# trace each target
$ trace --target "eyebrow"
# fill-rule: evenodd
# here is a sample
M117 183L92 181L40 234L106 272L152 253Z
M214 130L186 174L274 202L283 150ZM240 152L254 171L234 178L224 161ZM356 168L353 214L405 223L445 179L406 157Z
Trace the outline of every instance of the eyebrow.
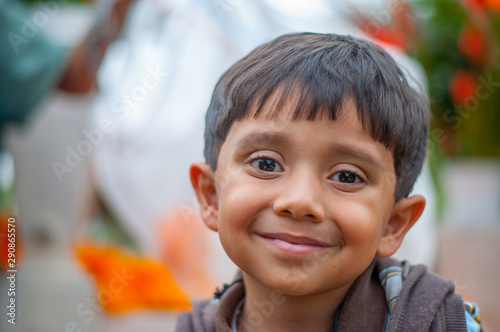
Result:
M252 132L247 135L243 137L237 142L237 146L243 147L252 146L257 146L262 143L285 146L288 142L284 134L279 133L259 132ZM369 153L349 146L339 145L341 146L334 146L331 150L331 154L346 156L351 157L369 164L373 167L378 169L383 170L381 163L373 156Z
M352 147L346 146L338 146L334 148L334 153L347 156L351 156L355 158L356 159L363 161L369 164L378 169L383 170L383 168L379 161L374 157L370 154L362 150L356 149Z
M285 135L280 133L258 132L253 132L243 137L237 142L237 146L242 146L244 147L249 146L253 146L258 145L263 143L277 145L282 145L286 144L286 140Z

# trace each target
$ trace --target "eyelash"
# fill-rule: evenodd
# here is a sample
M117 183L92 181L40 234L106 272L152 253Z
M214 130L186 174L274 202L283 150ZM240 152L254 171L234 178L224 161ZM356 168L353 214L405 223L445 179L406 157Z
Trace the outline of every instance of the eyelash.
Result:
M279 165L282 170L283 168L280 163L276 160L276 158L270 155L264 154L260 154L254 157L253 157L246 162L250 167L253 162L254 162L261 159L269 159L274 161ZM259 172L270 173L261 170L257 168L256 168Z
M360 173L360 172L356 170L346 169L341 169L334 172L330 177L330 178L334 176L335 174L342 173L349 173L354 175L359 179L361 183L366 183L365 179L364 178Z
M360 173L359 171L350 169L341 169L339 170L338 170L330 176L330 178L339 173L349 173L354 175L359 179L361 183L366 183L365 179L364 178ZM258 160L263 159L269 159L275 161L283 170L283 168L279 162L272 156L267 154L260 154L254 157L253 157L247 161L247 164L251 166L252 163ZM257 168L256 169L260 172L268 173Z

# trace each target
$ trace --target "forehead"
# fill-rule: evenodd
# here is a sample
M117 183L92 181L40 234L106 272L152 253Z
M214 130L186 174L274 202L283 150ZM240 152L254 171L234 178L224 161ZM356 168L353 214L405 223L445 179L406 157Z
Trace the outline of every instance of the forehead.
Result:
M248 112L244 118L235 122L228 133L228 139L240 139L244 138L248 143L263 141L270 141L278 143L283 143L288 139L287 136L293 136L293 130L301 132L305 140L319 135L323 136L322 141L343 141L339 136L340 133L349 134L351 140L380 144L373 139L365 129L359 117L355 104L351 99L347 99L336 114L335 119L332 120L328 110L320 109L314 115L313 119L301 112L297 113L297 100L288 101L278 105L281 100L274 97L268 100L260 109L254 108Z
M302 101L302 96L298 93L289 93L278 90L274 92L260 104L255 104L246 114L243 118L235 122L242 124L253 124L256 126L247 128L247 130L253 130L261 133L260 138L271 137L267 134L262 133L264 128L268 130L277 130L282 129L286 133L290 128L299 127L303 130L321 131L325 134L338 130L338 124L350 123L349 127L343 127L343 130L349 129L350 133L371 142L375 140L370 135L369 130L360 117L355 101L349 96L342 97L342 102L333 110L326 105L321 104L315 104L316 108L312 109L310 103ZM254 133L250 137L254 141L258 135ZM276 141L277 136L273 135ZM328 134L326 138L331 137Z

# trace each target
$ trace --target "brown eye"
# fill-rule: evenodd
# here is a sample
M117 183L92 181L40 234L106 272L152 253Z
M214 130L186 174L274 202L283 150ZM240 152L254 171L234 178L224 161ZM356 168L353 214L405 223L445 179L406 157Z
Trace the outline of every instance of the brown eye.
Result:
M360 178L354 173L345 171L335 173L332 178L335 181L349 184L360 183L362 182Z
M283 170L280 165L280 164L275 161L275 160L268 158L258 158L251 162L251 165L257 168L261 171L268 172L282 172Z

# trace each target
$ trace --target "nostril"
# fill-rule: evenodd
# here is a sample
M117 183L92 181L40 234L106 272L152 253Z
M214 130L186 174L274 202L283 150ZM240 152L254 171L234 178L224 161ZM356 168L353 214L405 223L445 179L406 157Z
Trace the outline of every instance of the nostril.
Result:
M285 209L283 210L281 210L278 214L285 217L295 218L295 216L292 212L292 211Z
M302 220L304 219L314 221L321 221L323 218L323 213L320 205L314 202L310 202L302 200L286 200L277 202L273 206L274 212L281 216L288 217L298 220Z

